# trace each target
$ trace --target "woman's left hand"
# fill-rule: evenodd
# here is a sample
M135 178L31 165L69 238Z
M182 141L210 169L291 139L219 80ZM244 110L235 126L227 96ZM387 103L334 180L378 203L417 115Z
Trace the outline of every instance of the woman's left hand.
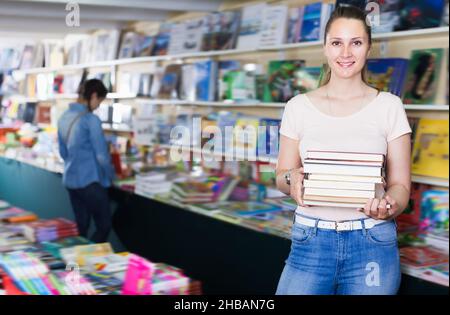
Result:
M375 198L373 199L369 199L366 204L364 208L359 211L364 212L368 216L375 219L385 220L395 216L399 210L399 206L395 199L390 196L386 194L382 199ZM388 203L390 206L389 210L387 207Z

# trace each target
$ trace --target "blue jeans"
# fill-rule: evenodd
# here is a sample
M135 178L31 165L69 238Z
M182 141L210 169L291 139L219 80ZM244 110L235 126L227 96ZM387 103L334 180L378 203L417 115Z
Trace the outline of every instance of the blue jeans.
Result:
M346 295L393 295L398 291L401 277L399 253L397 243L396 225L394 221L388 221L376 225L372 228L352 231L338 231L311 227L296 223L292 226L292 239L291 250L278 284L276 295L329 295L333 294Z
M81 236L88 238L87 234L89 229L91 219L93 219L96 229L90 240L97 243L106 242L112 225L111 213L110 209L109 198L107 189L97 183L93 183L84 188L76 189L68 189L71 202L80 237Z

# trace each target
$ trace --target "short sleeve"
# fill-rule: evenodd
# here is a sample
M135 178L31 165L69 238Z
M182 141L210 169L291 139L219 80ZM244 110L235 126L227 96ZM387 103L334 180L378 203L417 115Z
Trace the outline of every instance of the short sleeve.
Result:
M407 116L401 99L395 96L391 104L389 104L388 116L386 120L387 122L387 143L405 134L412 132L411 128L409 124Z
M296 140L300 140L300 135L299 131L301 122L300 121L299 113L295 109L297 103L293 101L297 98L292 98L285 106L281 122L280 130L280 134L292 139Z

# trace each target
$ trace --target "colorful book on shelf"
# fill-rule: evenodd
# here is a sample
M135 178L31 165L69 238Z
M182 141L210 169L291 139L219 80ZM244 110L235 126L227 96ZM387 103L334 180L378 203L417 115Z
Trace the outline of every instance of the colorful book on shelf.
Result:
M155 41L155 36L147 35L138 35L135 51L135 56L138 57L142 57L151 56L152 54L153 49Z
M431 266L449 262L449 258L448 254L438 250L432 248L428 246L408 246L400 248L400 253L401 263L409 267L416 268L430 267Z
M306 67L298 69L294 73L294 90L293 95L301 94L306 93L317 88L318 88L322 69L321 67Z
M421 215L421 209L422 195L425 191L431 187L431 186L419 183L411 183L410 196L408 204L402 214L398 216L397 221L407 223L414 225L419 226Z
M237 10L233 11L227 11L221 12L221 19L220 32L213 35L213 50L221 50L234 49L236 46L236 42L240 24L240 18L241 12Z
M126 58L130 58L134 57L134 53L136 49L137 41L137 37L138 35L134 32L127 32L122 35L122 36L118 57L119 59Z
M214 101L215 93L215 88L217 72L217 62L210 60L205 61L200 61L195 63L194 75L193 79L195 83L196 100L201 101Z
M231 78L230 73L231 71L235 71L239 70L241 65L239 61L231 60L224 60L218 62L218 73L217 96L217 100L221 101L228 99L232 99L232 93L229 87Z
M158 33L155 37L153 46L152 55L155 56L167 55L169 45L170 41L170 34L172 26L172 23L162 23L160 26Z
M266 3L257 3L257 4L245 6L242 10L241 19L238 38L236 48L239 49L253 49L258 47L259 42L261 33L263 15L260 13L265 11Z
M264 100L266 102L286 102L298 93L295 86L296 82L291 78L295 77L295 73L301 69L305 66L305 60L275 60L269 62L268 71L268 79L266 89L265 87Z
M276 158L278 157L279 141L279 129L281 124L281 120L277 119L261 118L259 122L259 126L263 127L262 132L258 132L258 156L263 157L267 157Z
M435 104L437 87L439 80L443 61L444 49L440 48L436 48L434 49L429 49L413 50L411 54L405 86L403 100L405 104Z
M181 78L181 65L175 64L171 64L166 67L162 79L160 89L158 94L158 98L165 99L175 99L179 98L180 94L179 90Z
M236 42L240 21L240 11L224 11L222 12L213 12L206 17L206 23L205 32L202 39L202 51L235 49Z
M321 18L322 10L325 5L320 2L316 2L314 3L308 4L304 7L304 11L300 39L301 42L306 41L316 41L320 39L321 27Z
M225 78L226 82L226 88L225 95L228 100L232 100L238 102L243 102L256 99L255 90L255 77L250 73L246 71L241 70L228 71Z
M379 10L379 23L371 23L373 33L387 33L392 32L399 27L400 22L401 10L402 6L405 1L403 0L393 0L389 1L385 1L380 5L378 6Z
M414 141L414 146L412 156L412 167L411 172L415 175L436 177L438 178L449 179L449 136L448 132L449 128L449 120L444 120L421 118L418 125Z
M429 229L440 229L448 231L449 225L449 194L448 190L443 190L434 189L430 190L426 190L422 195L421 206L421 227Z
M248 158L256 158L259 120L258 118L254 117L246 116L248 117L239 117L236 121L234 133L234 137L235 151L237 157Z
M402 94L408 66L408 60L401 58L381 58L377 59L368 59L367 64L368 83L372 86L380 91L390 92L400 97Z
M261 48L274 46L283 44L286 37L286 33L288 16L288 7L285 5L269 5L264 8L263 14L263 18L260 37L259 44Z
M441 23L442 16L444 11L445 4L445 0L419 0L417 1L402 1L402 5L400 11L400 19L398 25L395 27L394 31L417 29L423 29L428 28L439 27Z

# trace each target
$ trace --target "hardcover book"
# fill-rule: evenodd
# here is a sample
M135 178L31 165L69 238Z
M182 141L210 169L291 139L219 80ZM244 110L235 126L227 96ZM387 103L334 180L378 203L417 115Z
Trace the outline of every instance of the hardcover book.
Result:
M440 48L433 49L413 50L411 54L406 82L405 93L403 99L405 104L434 104L436 95L436 91L442 65L444 49Z

